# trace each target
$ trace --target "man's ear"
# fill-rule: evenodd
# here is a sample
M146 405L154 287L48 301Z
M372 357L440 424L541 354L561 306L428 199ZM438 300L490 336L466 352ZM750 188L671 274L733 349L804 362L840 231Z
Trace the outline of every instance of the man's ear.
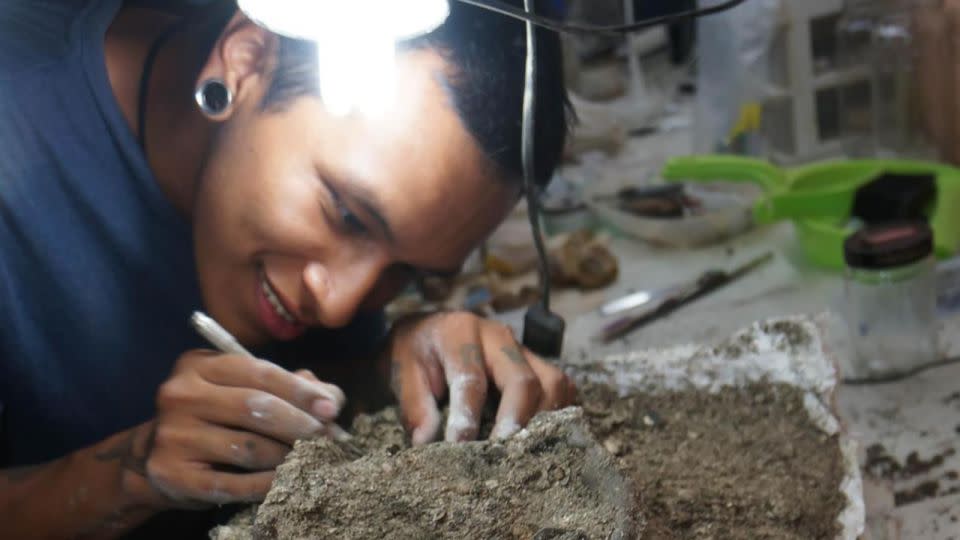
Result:
M214 45L206 65L201 69L196 82L197 88L209 79L221 79L233 96L233 102L223 116L228 116L236 109L237 105L252 99L259 101L265 92L279 45L277 36L249 20L245 15L238 11L230 21L221 35Z

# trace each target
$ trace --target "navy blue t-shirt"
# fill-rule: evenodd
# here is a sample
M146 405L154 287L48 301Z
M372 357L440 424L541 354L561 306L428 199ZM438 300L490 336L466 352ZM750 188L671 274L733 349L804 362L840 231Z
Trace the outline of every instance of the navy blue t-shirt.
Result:
M205 346L188 324L189 315L201 305L193 257L191 226L164 197L111 91L103 50L105 32L122 5L122 0L3 0L0 4L0 467L38 463L54 459L148 420L153 415L155 390L168 376L177 357L188 349ZM340 343L345 336L360 336L367 347L382 333L382 321L375 316L330 336Z

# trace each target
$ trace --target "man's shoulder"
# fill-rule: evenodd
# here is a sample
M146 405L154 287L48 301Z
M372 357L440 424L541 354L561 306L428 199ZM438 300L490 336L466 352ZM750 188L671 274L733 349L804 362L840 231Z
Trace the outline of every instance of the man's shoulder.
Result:
M88 0L3 0L0 4L0 75L36 67L63 57L70 50L78 18L88 9L99 3Z

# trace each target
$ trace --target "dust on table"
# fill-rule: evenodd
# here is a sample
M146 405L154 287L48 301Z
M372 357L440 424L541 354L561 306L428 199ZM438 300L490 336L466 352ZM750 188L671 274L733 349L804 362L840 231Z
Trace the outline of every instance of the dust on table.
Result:
M743 389L725 389L716 394L696 391L618 396L611 388L598 385L581 387L582 408L541 415L521 435L502 442L442 443L411 449L394 409L356 419L353 442L301 441L281 469L264 506L212 534L218 540L261 538L462 538L586 539L637 538L663 540L695 538L736 539L834 539L839 531L837 518L847 502L839 487L845 471L837 437L821 432L807 416L800 391L787 386L760 384Z
M895 505L899 507L919 502L931 498L953 494L960 491L960 487L953 485L960 476L956 471L950 470L940 475L939 479L930 478L922 479L917 483L914 479L927 476L944 466L948 459L956 454L955 448L947 448L925 459L920 457L917 451L910 452L902 463L890 454L882 444L876 443L866 448L866 460L863 466L864 473L871 477L896 482L912 481L911 484L894 492Z

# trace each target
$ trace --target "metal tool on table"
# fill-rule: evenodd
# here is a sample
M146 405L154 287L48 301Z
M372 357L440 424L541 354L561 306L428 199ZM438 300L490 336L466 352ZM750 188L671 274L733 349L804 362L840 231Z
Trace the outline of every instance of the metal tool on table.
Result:
M729 271L710 269L694 280L661 289L638 292L610 302L601 307L601 313L607 315L626 313L628 314L605 326L598 337L602 342L607 343L623 337L636 330L673 312L679 308L692 302L744 277L773 259L773 253L767 253Z
M676 294L685 288L690 286L690 283L682 283L658 289L641 290L613 300L602 305L600 309L600 314L606 317L630 311L633 311L645 306L649 306L659 304L666 298Z

